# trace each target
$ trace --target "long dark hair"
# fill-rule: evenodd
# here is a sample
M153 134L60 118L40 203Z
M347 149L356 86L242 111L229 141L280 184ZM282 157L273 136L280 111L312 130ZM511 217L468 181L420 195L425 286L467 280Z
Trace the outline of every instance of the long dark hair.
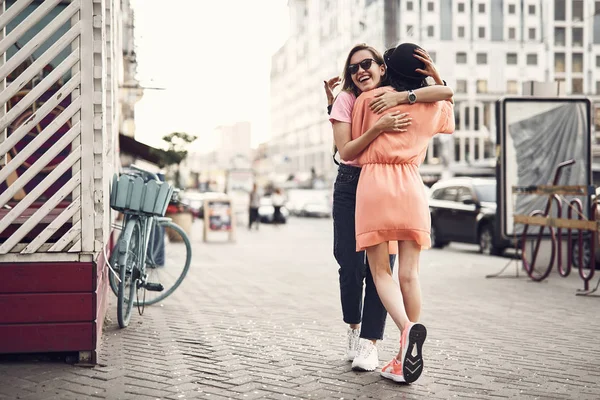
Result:
M343 77L342 84L342 90L344 90L352 93L358 97L361 93L357 86L353 83L352 76L348 69L352 56L357 52L362 50L366 50L371 53L373 58L379 66L385 65L384 60L381 54L374 48L364 43L362 43L354 46L350 51L345 62L342 77ZM381 78L382 80L380 86L388 85L387 78L388 74L386 68L386 72Z

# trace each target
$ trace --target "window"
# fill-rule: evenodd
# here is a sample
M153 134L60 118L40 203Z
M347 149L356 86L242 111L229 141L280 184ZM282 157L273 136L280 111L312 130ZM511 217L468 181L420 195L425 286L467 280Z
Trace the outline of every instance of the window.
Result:
M596 92L594 93L599 94L600 94L600 81L596 81ZM598 128L595 129L598 130Z
M508 38L511 40L515 40L516 38L516 28L512 27L509 27L508 30Z
M534 28L529 28L528 31L528 36L530 40L535 40L536 38L536 29Z
M584 4L583 0L573 0L572 5L572 15L573 21L583 21L584 7L583 2Z
M554 65L555 73L564 73L565 71L565 53L555 53L554 60Z
M565 33L565 28L555 28L554 31L554 41L555 46L565 46L566 42Z
M573 53L572 56L572 72L577 73L582 73L583 71L583 53Z
M518 63L518 58L517 53L507 53L506 58L506 64L509 65L517 65Z
M484 3L480 3L479 5L478 3L478 12L481 14L485 14L486 10L485 4Z
M565 21L566 17L566 12L565 8L566 4L565 0L554 0L554 17L555 21Z
M407 25L406 28L406 32L407 36L412 37L413 35L413 29L414 29L412 25Z
M511 80L507 81L507 89L506 87L507 94L518 94L518 82L515 80Z
M406 10L408 11L412 11L413 9L413 2L411 1L407 1L406 6Z
M458 107L455 107L454 109L455 127L455 131L457 131L461 130L462 126L461 123L461 118L460 111ZM455 160L457 160L459 159L459 155L458 151L455 155ZM459 144L458 141L455 141L455 144ZM456 151L456 146L455 149Z
M481 38L485 38L485 27L479 27L478 30L478 37Z
M436 62L436 52L433 52L432 51L428 52L428 53L431 59L435 64Z
M476 60L477 64L482 65L486 65L487 63L487 54L485 53L477 53L476 58Z
M466 64L467 62L467 54L463 52L460 52L456 54L456 63L459 64Z
M457 80L456 83L456 89L457 93L467 93L467 81L465 80Z
M456 199L458 191L456 187L448 187L450 188L442 189L440 194L439 192L439 195L437 190L435 194L437 195L437 196L433 198L437 198L441 200L450 201L456 201Z
M464 13L465 11L465 4L461 2L462 3L458 3L458 12L460 13Z
M429 38L434 37L434 26L428 26L427 29L427 34Z
M427 6L427 10L431 12L435 11L435 9L434 2L430 1L431 2L428 2Z
M477 93L488 93L487 80L477 80Z
M572 81L572 93L575 94L583 94L583 79L581 78L573 78Z
M599 68L600 68L600 56L597 55L596 58L596 67Z
M527 65L534 66L538 64L538 58L537 54L527 54L526 60Z
M463 26L459 26L457 36L460 38L464 38L465 36L465 27Z
M516 8L515 4L509 4L508 7L508 14L514 15L516 12Z
M583 47L583 28L573 28L572 31L572 45L575 47Z
M529 5L528 8L528 14L531 15L535 15L536 13L536 6L534 5Z
M457 201L461 203L464 203L465 201L469 201L473 202L474 200L473 195L470 189L466 187L460 187L458 190L457 197Z

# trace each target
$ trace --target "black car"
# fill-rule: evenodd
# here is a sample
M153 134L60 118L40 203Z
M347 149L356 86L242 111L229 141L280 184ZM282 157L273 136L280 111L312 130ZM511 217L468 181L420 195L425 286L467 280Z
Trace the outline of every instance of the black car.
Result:
M458 242L479 244L480 252L484 254L501 255L507 247L511 246L510 242L499 237L496 225L497 221L496 214L496 180L487 178L453 178L437 182L431 188L430 193L429 206L431 214L431 240L433 248L442 248L450 242Z

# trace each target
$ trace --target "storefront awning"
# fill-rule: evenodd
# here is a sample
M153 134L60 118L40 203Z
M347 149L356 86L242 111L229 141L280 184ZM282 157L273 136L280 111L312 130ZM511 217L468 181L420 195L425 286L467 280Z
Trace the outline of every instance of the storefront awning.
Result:
M140 142L129 136L123 134L119 134L119 144L120 152L130 155L137 159L142 159L146 161L156 165L160 165L161 161L160 154L163 150L152 147Z

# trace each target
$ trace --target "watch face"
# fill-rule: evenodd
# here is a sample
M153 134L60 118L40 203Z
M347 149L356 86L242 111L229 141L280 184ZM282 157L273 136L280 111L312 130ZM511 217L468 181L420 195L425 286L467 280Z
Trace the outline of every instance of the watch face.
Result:
M412 92L410 94L409 92L408 98L410 102L415 102L416 100L416 94Z

